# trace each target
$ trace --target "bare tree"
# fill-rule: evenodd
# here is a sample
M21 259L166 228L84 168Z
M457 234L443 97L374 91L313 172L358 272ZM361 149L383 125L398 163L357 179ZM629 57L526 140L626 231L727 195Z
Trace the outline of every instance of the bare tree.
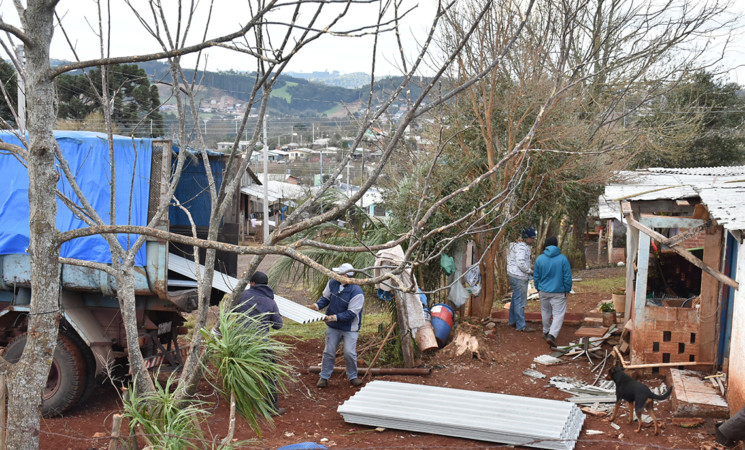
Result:
M134 256L147 236L207 249L205 262L207 269L200 282L196 330L206 323L209 290L212 284L216 249L256 255L231 295L234 302L265 254L281 254L339 281L372 284L402 274L407 262L381 276L350 280L327 269L301 251L310 247L341 252L372 252L402 244L407 247L406 260L421 265L435 257L423 251L425 244L456 228L462 236L503 228L517 213L508 201L517 184L530 174L525 167L527 155L539 151L568 151L537 139L559 104L569 105L568 95L593 79L585 70L589 56L571 49L584 25L574 16L587 11L582 4L561 4L556 11L542 2L539 16L533 20L534 0L507 10L505 15L495 14L496 3L474 2L469 18L456 28L427 80L420 96L409 99L409 111L395 124L382 146L382 158L356 193L308 218L304 215L318 206L361 143L366 131L381 118L398 98L409 96L407 87L422 69L441 20L456 2L442 2L418 54L412 61L401 61L403 80L379 103L374 102L372 76L370 92L350 154L338 164L331 178L307 201L288 217L261 247L246 247L216 242L220 223L247 167L251 151L241 158L237 138L221 184L210 181L211 217L207 239L178 235L157 229L157 222L165 216L168 202L161 203L154 219L145 227L106 223L82 198L77 206L89 227L60 234L56 228L55 156L60 159L52 131L55 123L54 78L61 73L90 67L164 59L169 62L173 94L179 109L179 145L204 148L200 127L187 127L186 116L199 120L199 111L194 94L198 79L186 77L180 58L215 47L227 48L251 61L257 73L238 137L244 133L252 107L259 111L259 119L251 133L250 150L258 142L272 88L290 60L314 40L327 38L330 34L375 37L398 28L401 18L412 10L405 2L377 2L379 14L353 29L339 27L340 21L351 9L366 5L368 0L283 2L273 1L251 3L251 15L239 29L211 38L206 27L195 32L195 4L177 5L177 12L165 10L162 2L148 2L146 11L131 3L131 10L160 47L148 54L119 57L108 56L108 20L103 7L99 13L97 34L101 42L100 57L51 68L49 51L57 4L54 0L29 0L26 5L15 3L22 24L19 28L0 20L0 28L10 36L6 51L19 41L26 46L27 60L23 73L28 94L29 140L25 148L0 143L1 150L12 152L27 163L31 182L29 192L31 242L29 246L33 281L28 343L19 362L11 365L2 359L0 369L7 372L10 389L8 411L14 422L9 426L7 444L12 448L37 448L38 442L40 394L49 370L49 354L54 351L60 317L56 302L59 291L59 245L80 236L100 234L106 237L112 253L112 266L90 265L116 277L118 296L126 328L132 370L142 390L152 389L138 348L133 284ZM384 245L368 246L363 242L351 246L331 245L311 236L286 245L285 240L341 216L364 195L403 146L402 139L414 119L443 112L439 109L499 70L511 77L516 70L532 72L518 62L525 55L552 68L548 73L538 73L522 88L536 97L529 111L499 150L496 139L491 139L489 161L481 170L441 196L429 198L437 161L433 161L423 182L420 200L413 209L407 229L396 239ZM628 68L614 61L634 62L639 69L652 64L654 56L700 28L682 19L656 38L658 51L641 49L648 41L626 42L625 55L610 54L606 67ZM496 186L503 185L471 211L434 230L427 228L428 221L445 206L491 181ZM198 362L201 336L196 332L179 388L186 396L199 377ZM494 27L502 20L508 21L500 35L498 51L467 53L487 43L488 35L481 33L490 16ZM172 199L186 155L181 151L165 199ZM592 112L595 133L607 129L616 117ZM129 247L122 246L114 237L116 233L139 234ZM74 174L60 161L64 176L74 185ZM377 50L374 46L370 70L375 74ZM459 83L440 84L455 73ZM199 152L200 159L209 168L207 153ZM650 15L640 26L650 26L655 17ZM492 234L484 241L487 246L496 245ZM188 131L197 130L196 143ZM553 20L560 11L560 27ZM478 70L468 67L478 59ZM208 25L213 5L207 8ZM87 264L77 260L64 263ZM112 167L111 178L118 176Z
M658 128L637 126L635 119L656 99L664 95L693 67L711 64L717 60L703 57L709 43L697 39L730 30L734 19L726 15L729 2L692 3L671 1L653 5L623 0L574 1L538 2L522 33L513 32L522 23L522 2L504 2L487 9L488 1L461 3L447 14L438 42L445 51L459 46L468 27L478 23L476 32L459 53L448 75L449 85L465 93L441 112L442 123L431 133L441 141L443 155L450 161L467 161L470 167L477 167L469 174L465 168L452 177L452 165L421 172L428 182L421 184L414 197L431 195L435 204L438 184L450 192L464 175L468 181L481 177L485 169L503 165L483 182L481 191L460 201L468 203L465 209L483 212L445 232L439 245L429 245L430 252L421 255L420 261L430 261L457 239L473 239L479 249L482 282L481 301L471 304L471 315L487 317L497 294L499 252L505 240L515 236L515 231L531 222L545 233L551 219L569 215L580 263L584 267L584 225L590 203L597 198L597 186L602 186L614 171L624 167L635 153L671 137L671 121ZM488 63L501 56L503 63L493 68ZM448 212L453 213L460 205L448 204ZM678 133L685 128L685 122L676 123Z

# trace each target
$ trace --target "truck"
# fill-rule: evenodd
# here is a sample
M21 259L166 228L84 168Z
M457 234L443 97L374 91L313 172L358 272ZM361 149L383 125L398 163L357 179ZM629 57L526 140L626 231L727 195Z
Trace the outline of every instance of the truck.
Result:
M103 271L64 263L61 267L61 288L59 303L62 317L57 344L43 396L42 412L45 417L60 414L85 400L102 376L113 372L126 374L128 352L114 278ZM115 136L113 140L117 177L117 224L145 225L153 218L158 206L171 199L164 198L178 151L190 152L175 195L194 220L200 237L204 237L209 219L210 202L205 165L195 152L173 146L170 141ZM179 336L187 332L184 315L197 307L196 281L169 270L169 254L191 259L191 248L149 238L136 257L136 302L139 345L149 368L164 364L179 367L188 351L179 344ZM0 346L4 346L3 357L10 362L19 360L25 345L31 294L29 257L25 250L28 244L28 172L14 156L3 153L0 157L0 175L9 187L0 193ZM104 220L109 217L109 143L106 134L87 132L69 132L57 131L55 137L82 190ZM111 256L108 245L99 235L66 242L61 248L61 256L111 264ZM157 224L157 228L192 235L188 215L180 208L170 205L168 215ZM218 240L230 243L238 243L238 213L234 208L224 219ZM87 226L58 200L57 228L61 231ZM237 270L236 253L218 252L215 269L234 276ZM209 152L210 167L218 187L221 181L227 155ZM0 132L0 140L13 144L21 144L12 132ZM57 188L66 195L72 192L62 176ZM224 294L213 290L210 303L215 305ZM117 238L126 246L128 236L122 235Z

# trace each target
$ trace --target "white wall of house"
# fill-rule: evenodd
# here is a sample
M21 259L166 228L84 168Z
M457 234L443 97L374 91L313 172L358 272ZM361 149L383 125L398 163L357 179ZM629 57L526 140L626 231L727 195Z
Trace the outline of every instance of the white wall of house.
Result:
M729 355L728 386L727 397L731 415L735 413L745 406L745 246L740 245L738 250L737 271L735 279L739 283L740 288L735 290L732 323L732 328Z

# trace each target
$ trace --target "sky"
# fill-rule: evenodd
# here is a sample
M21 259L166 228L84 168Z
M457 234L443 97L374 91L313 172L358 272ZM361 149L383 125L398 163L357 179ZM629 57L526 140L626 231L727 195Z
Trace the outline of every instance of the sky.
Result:
M286 70L298 72L329 71L371 73L372 39L368 37L347 38L331 36L324 36L299 52ZM61 0L57 10L66 31L81 59L92 59L99 56L99 43L92 26L98 27L97 4L94 0ZM124 0L112 0L110 49L113 57L160 51L157 43L143 28ZM419 44L425 37L436 9L437 0L403 0L404 9L417 8L402 21L401 34L409 58L414 57ZM247 0L217 0L212 13L213 17L207 37L214 37L233 31L251 17ZM729 79L745 86L745 29L740 28L716 67L728 75ZM255 71L255 61L248 56L222 49L209 49L207 70ZM376 63L376 75L399 74L398 47L392 34L388 33L380 40ZM378 10L378 4L355 5L335 29L342 30L373 24ZM52 58L74 60L74 56L59 27L53 39ZM190 43L201 41L208 3L204 0L197 2L200 9L192 26ZM19 24L13 4L10 0L0 0L0 12L4 21L15 25ZM131 4L151 21L146 0L128 0ZM303 23L311 16L313 4L305 4L296 23ZM164 0L163 4L170 5L169 21L174 30L177 12L174 8L175 0ZM745 0L734 0L731 13L745 14ZM717 44L708 36L701 38L710 41L712 58L716 57ZM281 13L272 17L278 20L288 20L289 14ZM195 58L186 58L183 64L193 68ZM332 14L326 14L316 24L325 23ZM278 36L274 35L275 45Z
M357 72L371 73L372 47L372 38L348 38L325 36L300 51L286 70L300 72L324 71ZM92 0L61 0L57 9L64 27L81 60L97 58L100 53L99 41L91 26L98 28L98 16L96 3ZM111 28L112 36L110 48L113 56L121 56L160 51L158 44L143 28L134 14L123 0L113 0ZM234 31L252 16L247 6L248 2L239 0L217 0L213 10L208 37L214 37ZM402 34L406 48L410 50L416 48L416 40L426 36L426 26L434 16L436 0L404 0L405 8L418 7L403 21ZM256 66L251 58L222 49L211 49L208 53L208 70L255 70ZM340 31L373 24L378 11L377 4L355 5L334 30ZM379 45L376 74L384 75L398 73L397 64L392 63L397 53L397 46L391 33L387 33ZM74 55L60 30L56 28L52 46L52 58L74 60ZM206 20L208 2L202 0L190 32L192 44L201 41ZM0 0L0 12L4 20L15 25L19 24L14 7L9 0ZM314 11L314 4L304 4L297 23L306 23ZM129 0L152 23L149 7L144 0ZM173 6L177 2L165 0L163 4L172 5L169 16L173 33L176 28L177 11ZM325 23L336 14L330 13L321 17L317 24ZM278 20L288 20L289 14L282 13L272 16ZM194 58L186 59L184 65L194 67ZM339 4L324 9L340 11ZM274 45L278 42L280 36L276 34Z

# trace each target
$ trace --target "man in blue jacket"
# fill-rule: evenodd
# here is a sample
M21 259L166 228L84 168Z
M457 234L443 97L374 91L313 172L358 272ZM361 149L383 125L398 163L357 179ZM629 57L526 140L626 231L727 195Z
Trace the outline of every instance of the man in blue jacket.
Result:
M536 260L533 273L535 287L539 292L544 338L552 346L556 346L556 339L562 327L567 305L567 294L572 290L572 271L569 261L559 250L557 237L553 236L547 239L545 243L545 250Z
M361 320L364 301L364 295L361 287L353 284L342 284L331 278L327 284L320 299L309 306L311 309L318 310L328 307L325 319L327 326L325 337L325 347L322 359L322 368L317 387L322 388L326 387L333 371L337 347L342 339L347 376L352 386L359 386L363 382L358 377L356 345L361 324ZM355 276L355 269L350 263L344 263L339 267L331 269L336 273L351 277Z
M241 296L235 311L243 313L260 321L260 325L267 334L270 328L275 329L280 329L283 325L283 320L276 303L274 299L274 293L272 289L268 284L268 278L266 274L257 270L252 276L250 280L250 288L244 291ZM273 415L281 415L286 412L285 408L280 408L277 401L276 380L275 381L275 386L270 399L274 410ZM275 356L271 354L267 357L272 358Z

